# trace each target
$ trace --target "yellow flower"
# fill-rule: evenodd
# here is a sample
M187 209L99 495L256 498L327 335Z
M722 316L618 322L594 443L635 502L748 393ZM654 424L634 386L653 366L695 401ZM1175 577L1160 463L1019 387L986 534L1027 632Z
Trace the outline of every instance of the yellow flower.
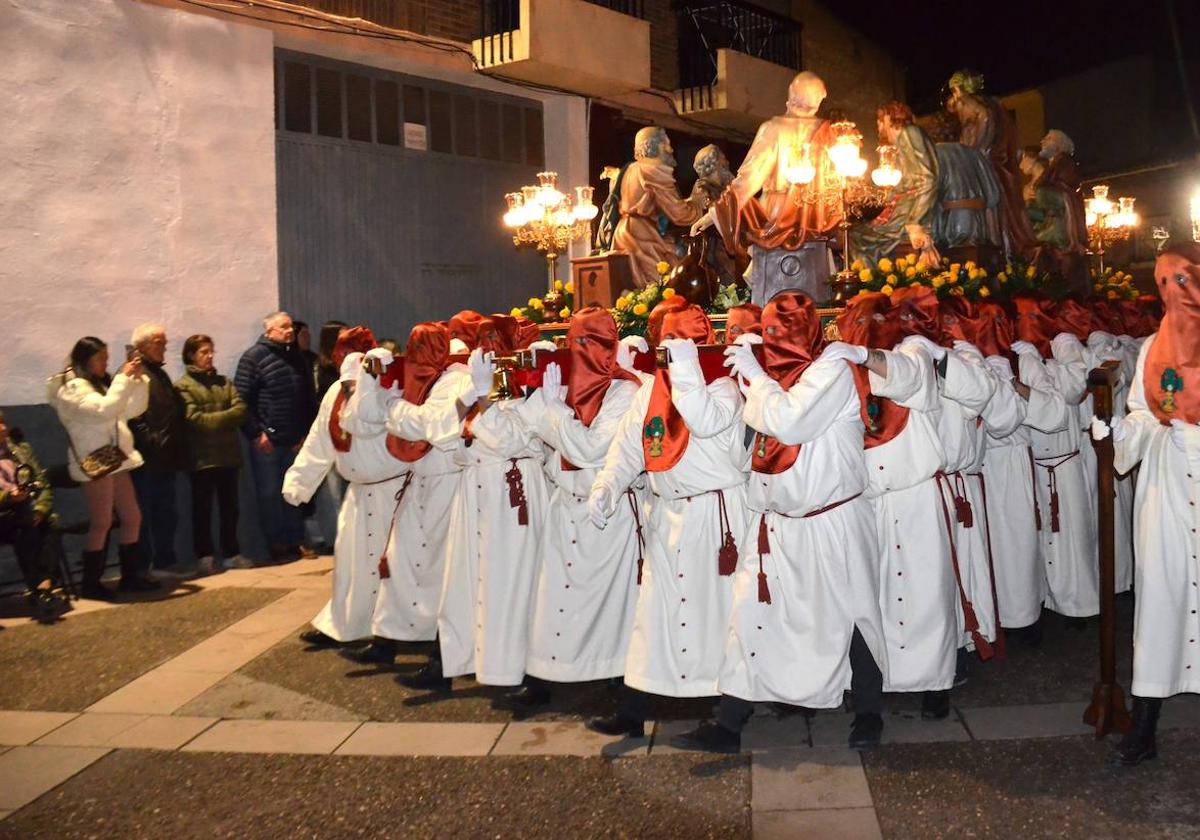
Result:
M973 270L977 267L974 261L968 260L965 264L965 268L969 271Z
M985 298L991 295L990 289L986 286L982 286L979 290L979 296Z
M893 265L890 259L885 257L879 260L877 265L880 271L886 273L890 273L893 269Z
M530 298L528 302L528 306L536 310L542 310L544 307L542 300L538 298Z
M946 281L946 278L944 274L939 274L932 277L930 282L933 288L937 289L944 285Z
M958 263L950 263L948 271L956 276L962 266Z
M1095 292L1101 292L1103 288L1103 283L1096 283L1092 285Z
M909 253L906 258L906 261L909 266L915 265L917 261L917 255L914 253Z
M574 283L572 279L565 284L565 292L574 294Z
M1106 295L1107 299L1114 300L1118 298L1118 293L1114 290L1109 290Z
M523 315L523 310L519 307L513 307L510 311L510 316L515 317L519 317Z
M890 285L895 285L897 281L897 275L893 274L888 274L886 278L886 282Z
M1030 265L1026 270L1026 278L1031 279L1035 278L1036 272L1035 266Z
M1006 273L1002 271L997 276L997 280L1001 283L1005 283L1008 278Z
M946 276L947 282L951 284L956 284L959 280L959 274L954 271L950 271Z
M668 263L664 261L659 261L656 265L656 270L658 274L662 275L666 275L670 271L670 267Z
M562 281L556 279L554 282L554 287L556 291L561 291L565 288Z
M960 296L964 296L964 289L960 286L956 286L950 290L950 295Z
M861 271L864 267L863 263L859 260L855 259L851 264L850 268L854 271Z
M673 297L676 295L676 291L672 288L667 288L663 289L662 295L663 299L668 299Z
M917 273L916 269L910 266L906 269L904 273L907 278L913 278Z
M866 282L870 282L873 276L871 270L865 268L859 271L859 277L861 281Z
M560 317L565 320L571 317L571 310L567 307L563 307L559 312Z
M638 302L633 308L634 315L642 316L647 314L648 308L646 304Z
M625 297L620 297L616 302L616 309L620 311L624 311L628 309L630 305L630 301Z
M893 294L894 288L890 285L885 285L879 290L884 294L889 296Z
M968 279L972 281L976 280L979 276L978 271L974 269L970 269L968 272Z
M978 278L988 278L988 271L984 267L980 267L976 269Z

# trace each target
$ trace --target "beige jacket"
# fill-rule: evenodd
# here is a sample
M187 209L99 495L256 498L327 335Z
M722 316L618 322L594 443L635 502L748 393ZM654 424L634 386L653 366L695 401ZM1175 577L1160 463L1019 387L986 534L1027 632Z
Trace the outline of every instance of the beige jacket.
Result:
M79 467L79 459L107 444L116 443L127 456L117 473L142 467L143 459L134 446L133 438L126 421L143 413L147 409L149 391L147 378L143 375L132 378L118 372L106 392L101 393L87 380L67 372L50 377L47 386L47 400L54 408L69 437L68 458L70 477L83 484L90 480Z

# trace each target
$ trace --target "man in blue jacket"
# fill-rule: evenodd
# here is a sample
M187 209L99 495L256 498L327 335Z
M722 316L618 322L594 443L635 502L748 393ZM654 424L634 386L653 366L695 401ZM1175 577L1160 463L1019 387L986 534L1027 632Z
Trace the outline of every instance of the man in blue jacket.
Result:
M317 556L315 552L302 544L305 534L302 511L283 502L281 493L284 476L294 459L314 418L313 384L304 358L294 341L294 324L287 312L278 311L263 319L264 334L240 357L235 378L235 386L248 407L242 430L251 444L250 466L255 487L260 521L270 552L271 561L276 563Z

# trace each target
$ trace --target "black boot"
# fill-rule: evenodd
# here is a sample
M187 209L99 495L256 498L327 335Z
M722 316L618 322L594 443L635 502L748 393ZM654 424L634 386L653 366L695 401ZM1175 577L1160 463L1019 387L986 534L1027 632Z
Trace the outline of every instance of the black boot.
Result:
M161 587L158 583L143 576L140 563L141 557L139 543L118 544L118 554L120 562L121 576L118 589L123 592L147 592L157 590Z
M549 705L551 698L551 690L544 682L536 678L527 676L521 686L503 696L496 704L499 708L507 709L517 714L528 713L539 707Z
M855 715L850 732L848 743L849 748L853 750L870 750L880 745L883 728L883 719L879 713L861 713Z
M84 551L82 553L82 580L80 592L81 596L88 599L112 602L117 599L116 593L101 583L107 552L103 550Z
M948 717L950 710L950 690L941 690L939 691L925 691L922 700L921 718L925 720L941 720Z
M452 687L452 679L444 677L442 670L442 664L440 659L431 659L427 664L411 675L402 674L396 678L396 682L408 688L420 690L439 692L449 692Z
M303 643L315 647L339 647L342 643L331 637L319 630L313 628L300 633L298 638Z
M1156 730L1162 702L1161 698L1151 698L1133 697L1133 727L1122 739L1112 753L1111 759L1114 764L1132 766L1157 756L1156 739Z
M594 718L589 720L585 723L586 729L608 736L618 736L630 738L645 738L645 722L628 717L620 712L605 718Z
M964 647L958 649L956 655L956 668L953 686L956 688L966 684L969 680L970 666L970 662L973 655L971 651Z
M741 748L741 734L728 729L715 721L702 721L694 730L673 736L668 740L671 746L681 750L735 754L739 753Z
M359 664L376 665L393 665L397 651L397 643L393 640L379 637L375 637L369 645L365 647L339 651L339 655L346 659Z

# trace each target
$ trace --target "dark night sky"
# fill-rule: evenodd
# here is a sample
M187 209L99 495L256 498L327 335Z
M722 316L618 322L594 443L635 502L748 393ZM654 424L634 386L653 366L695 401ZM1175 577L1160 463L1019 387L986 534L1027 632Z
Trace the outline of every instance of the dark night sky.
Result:
M1080 0L829 0L827 7L880 44L908 68L908 100L922 111L936 106L939 91L953 70L964 66L984 72L989 92L1000 94L1023 89L1118 58L1136 54L1154 54L1163 62L1174 62L1166 6L1172 0L1094 0L1085 3ZM1195 49L1200 28L1200 0L1173 0L1185 54Z

